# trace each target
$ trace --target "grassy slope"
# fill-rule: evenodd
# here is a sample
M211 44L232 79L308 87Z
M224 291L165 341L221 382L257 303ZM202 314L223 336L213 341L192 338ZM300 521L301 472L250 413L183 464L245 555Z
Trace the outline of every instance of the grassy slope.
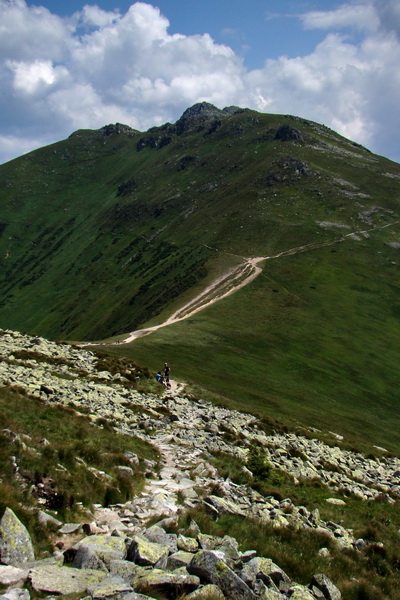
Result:
M130 347L113 347L112 352L127 353L157 369L166 360L172 363L175 376L189 379L232 399L241 407L280 419L332 430L356 441L367 440L397 452L400 445L398 399L398 343L400 328L396 310L398 291L389 275L396 269L391 260L394 251L384 247L372 272L370 263L361 263L355 254L357 242L347 241L340 245L298 255L267 261L262 275L249 286L187 321L162 329L147 337L136 340ZM377 292L380 300L377 308Z

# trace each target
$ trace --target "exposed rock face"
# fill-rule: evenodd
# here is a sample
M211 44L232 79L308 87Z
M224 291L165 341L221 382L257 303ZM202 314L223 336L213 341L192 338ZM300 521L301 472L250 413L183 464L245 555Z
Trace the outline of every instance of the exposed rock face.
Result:
M118 135L122 133L127 134L134 134L138 132L127 125L119 123L114 123L116 124L110 124L103 127L102 127L100 131L106 136L114 135Z
M180 135L192 127L196 127L200 130L205 127L205 124L213 120L217 121L229 115L242 110L242 109L235 107L227 107L222 110L207 102L202 102L194 105L185 111L175 125L177 134Z
M286 141L290 141L300 143L304 141L303 136L299 130L288 125L281 125L278 129L275 135L276 140Z

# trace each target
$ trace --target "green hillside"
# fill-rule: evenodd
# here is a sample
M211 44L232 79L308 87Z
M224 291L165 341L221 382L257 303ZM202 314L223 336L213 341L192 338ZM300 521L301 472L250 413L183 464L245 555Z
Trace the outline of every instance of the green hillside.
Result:
M392 450L399 449L398 371L399 357L399 326L400 165L373 154L322 125L291 116L262 114L233 107L222 111L203 102L187 110L179 121L141 133L118 124L95 131L78 131L65 140L0 166L0 287L1 291L0 326L71 340L97 340L119 335L146 325L160 323L216 276L245 257L271 256L306 244L304 251L264 261L262 275L233 295L189 319L160 330L127 346L111 346L110 351L130 354L156 370L165 359L173 363L173 375L199 383L241 405L269 416L324 427L360 439L366 436Z

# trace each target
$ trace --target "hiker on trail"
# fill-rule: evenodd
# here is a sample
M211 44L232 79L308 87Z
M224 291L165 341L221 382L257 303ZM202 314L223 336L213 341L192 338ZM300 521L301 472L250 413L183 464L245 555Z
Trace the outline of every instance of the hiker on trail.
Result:
M157 382L161 383L162 376L160 371L158 371L155 377L157 381Z
M169 384L169 378L170 368L167 362L166 364L165 362L164 367L164 374L166 383Z

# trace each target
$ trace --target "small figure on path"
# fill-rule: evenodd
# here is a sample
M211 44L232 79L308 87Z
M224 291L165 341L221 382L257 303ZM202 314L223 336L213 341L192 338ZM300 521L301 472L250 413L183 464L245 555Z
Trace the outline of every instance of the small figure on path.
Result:
M157 381L157 382L161 383L162 376L160 371L158 371L155 377Z
M168 363L165 363L164 366L164 374L166 383L168 384L169 382L170 367L169 367Z

